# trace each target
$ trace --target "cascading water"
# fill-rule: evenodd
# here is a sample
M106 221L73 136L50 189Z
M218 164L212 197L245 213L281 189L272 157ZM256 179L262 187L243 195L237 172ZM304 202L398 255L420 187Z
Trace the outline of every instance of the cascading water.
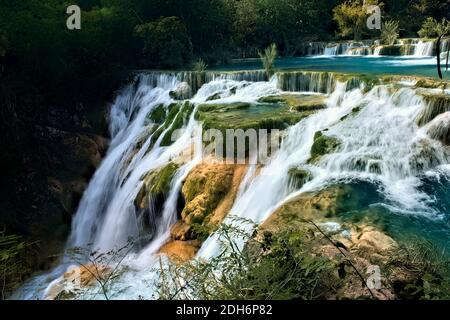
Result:
M415 89L408 87L397 88L398 84L378 86L366 93L356 80L340 81L331 73L278 73L268 82L263 81L265 76L263 72L211 73L200 77L195 73L152 73L140 76L136 82L123 90L112 107L110 127L112 139L108 153L92 179L83 197L73 222L72 231L67 247L79 246L104 251L122 246L130 238L141 238L145 233L143 244L124 258L123 265L127 268L113 284L114 298L154 297L151 283L158 275L151 269L160 261L157 252L169 237L171 225L176 221L177 203L182 183L193 167L201 162L201 154L197 150L188 161L180 160L180 166L172 180L170 191L158 216L152 217L155 225L151 234L144 230L142 218L136 211L134 201L143 184L142 176L175 160L191 145L201 147L201 124L195 121L195 109L186 120L182 134L171 145L163 146L162 139L174 124L175 119L167 126L150 121L148 115L159 106L163 105L167 113L174 102L170 93L182 82L189 82L195 95L189 101L194 107L202 103L256 102L259 98L287 91L329 94L326 108L308 117L288 129L280 149L265 167L257 171L255 166L250 166L242 182L236 199L225 222L232 223L232 217L237 216L261 223L280 205L301 193L319 189L341 181L364 180L375 184L389 201L389 206L401 213L439 217L440 213L431 208L434 199L420 188L420 174L440 168L450 162L450 152L436 138L443 134L448 115L443 115L424 127L417 125L417 118L428 105ZM44 298L67 269L71 261L65 259L60 266L48 274L34 278L18 291L18 298ZM315 135L319 130L341 141L339 148L316 163L309 162ZM311 172L313 178L298 191L289 184L289 169L299 166ZM208 259L218 253L219 247L218 235L213 234L203 244L197 256ZM216 96L216 100L208 102L210 96ZM100 298L96 295L87 298Z
M435 43L434 41L420 41L416 44L415 45L414 52L414 56L419 57L433 56L434 49Z
M279 152L266 167L262 169L259 175L254 177L247 189L235 202L225 223L233 225L234 217L249 219L258 224L262 222L283 203L301 193L316 190L341 181L366 180L378 185L380 189L391 202L394 209L404 213L425 215L432 218L440 215L428 205L436 200L420 190L420 174L428 170L433 170L450 161L450 151L439 142L430 138L416 124L417 117L427 105L412 89L407 88L401 89L392 94L389 86L374 87L367 95L359 89L347 92L345 83L339 83L330 98L328 108L306 119L289 129L287 136ZM327 134L338 138L342 143L338 151L327 156L317 164L308 163L315 133L327 129ZM314 178L299 190L290 190L288 172L292 167L302 167L312 172ZM198 254L200 258L210 258L219 253L220 243L217 235L213 235L203 245ZM355 108L362 108L358 114L351 115Z

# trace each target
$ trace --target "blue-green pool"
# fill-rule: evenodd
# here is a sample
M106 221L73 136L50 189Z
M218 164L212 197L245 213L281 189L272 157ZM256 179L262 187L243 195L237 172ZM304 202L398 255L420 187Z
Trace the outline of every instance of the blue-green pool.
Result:
M409 56L398 57L376 56L310 56L312 57L284 58L276 60L275 65L276 69L299 69L315 71L326 71L373 74L418 75L416 76L438 77L436 65L437 57L426 57L420 58ZM262 65L259 59L247 59L243 60L235 60L232 64L215 67L214 70L221 71L232 71L261 69ZM445 78L450 80L450 69L447 73L444 66L446 61L442 61L442 71Z

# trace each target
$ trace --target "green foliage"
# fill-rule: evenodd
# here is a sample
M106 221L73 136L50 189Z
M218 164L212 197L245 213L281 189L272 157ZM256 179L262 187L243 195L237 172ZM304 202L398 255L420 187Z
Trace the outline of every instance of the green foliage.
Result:
M259 53L260 58L267 75L268 79L269 78L274 74L274 63L277 56L277 49L276 44L272 43L270 46L265 49L264 53Z
M381 40L382 44L389 45L394 45L399 36L399 22L397 21L389 20L383 24L381 34Z
M165 68L182 66L190 61L192 53L192 47L186 27L182 21L182 20L177 17L165 17L153 22L142 24L135 27L135 32L138 37L143 40L144 46L143 52L147 59L150 66L159 66Z
M193 66L193 71L201 73L202 72L206 71L207 67L207 64L201 59L200 59L196 61Z
M446 252L427 240L417 239L412 239L407 243L400 247L387 266L392 272L396 272L397 268L401 268L407 275L404 281L396 281L392 285L398 297L403 299L440 300L446 300L450 299L450 260Z
M163 104L156 106L152 111L149 117L150 120L155 123L162 123L164 120L166 116L166 112L165 108Z
M418 31L418 35L423 38L431 38L436 37L438 36L437 32L438 28L438 22L432 17L428 17L424 22L422 25L421 29Z
M229 225L222 225L217 231L221 244L220 254L208 261L194 261L179 265L171 263L161 264L158 271L160 276L156 284L158 289L157 294L158 299L189 299L262 300L300 299L305 300L323 298L332 288L336 280L332 272L332 265L328 259L313 255L307 240L310 236L308 229L282 232L276 235L266 232L260 241L255 240L252 236L255 227L251 221L235 218L233 223ZM236 239L248 242L243 249L237 244ZM243 226L248 227L246 232Z
M82 279L73 279L78 282L80 286L69 286L69 291L65 288L59 292L56 298L61 300L70 299L80 299L82 295L85 298L91 299L99 295L108 300L116 293L113 289L114 280L120 277L127 269L123 264L124 260L133 249L136 242L134 239L129 239L126 244L118 248L112 249L106 252L94 251L90 248L80 247L69 248L66 253L70 260L79 266L79 275ZM88 275L83 280L82 272ZM95 282L93 286L89 278Z
M425 38L431 38L438 37L442 35L444 35L449 32L450 28L450 23L447 19L443 19L441 20L443 21L439 22L434 18L432 17L428 17L423 23L421 28L418 33L420 37Z
M366 26L367 12L367 7L370 5L377 5L381 7L383 5L377 0L370 0L366 1L358 0L351 0L343 3L339 5L333 9L333 19L337 22L339 29L339 35L343 37L353 36L353 40L361 40Z

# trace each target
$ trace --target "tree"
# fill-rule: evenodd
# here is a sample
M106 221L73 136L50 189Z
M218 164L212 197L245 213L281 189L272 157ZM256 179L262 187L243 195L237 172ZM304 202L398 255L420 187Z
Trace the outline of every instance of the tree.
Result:
M383 24L381 34L381 41L382 43L388 45L394 45L399 36L399 22L397 21L390 20Z
M447 19L442 19L442 22L437 24L435 27L435 30L438 36L438 38L436 42L437 60L437 65L438 75L441 80L443 77L441 69L441 59L440 55L441 55L440 51L441 43L442 38L446 36L450 33L450 21L446 20ZM449 55L447 52L446 65L446 70L448 70L448 67Z
M166 68L171 67L178 67L189 62L192 56L192 47L188 33L184 24L178 17L164 17L152 22L141 24L135 27L135 33L139 38L143 40L144 46L143 52L148 60L149 65L154 66L158 66Z
M383 4L378 2L378 0L369 0L365 1L359 0L349 0L339 5L333 9L333 19L337 22L339 29L339 36L346 37L352 35L354 40L361 40L366 24L367 10L370 5L374 5L383 6Z

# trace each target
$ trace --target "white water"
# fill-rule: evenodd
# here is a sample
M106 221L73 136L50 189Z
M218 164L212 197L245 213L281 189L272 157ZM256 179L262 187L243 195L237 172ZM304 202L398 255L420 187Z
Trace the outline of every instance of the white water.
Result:
M433 41L429 41L423 42L425 41L420 41L415 45L414 52L414 56L424 57L425 56L431 56L433 55L433 51L435 44L435 42Z
M379 56L383 47L375 42L368 40L361 43L354 43L352 42L335 44L326 46L323 50L323 56L345 56L349 55L354 56ZM403 47L412 46L412 56L417 57L429 57L433 56L435 44L434 40L426 41L415 39L410 40L410 44L404 39L398 39L398 45ZM449 39L443 39L441 46L441 52L448 50L449 44ZM406 49L401 55L410 55Z
M389 86L374 87L368 94L358 89L346 92L347 84L337 83L333 93L329 96L327 108L305 119L289 129L280 149L268 164L257 172L255 165L248 170L230 214L261 223L280 205L300 193L321 188L339 181L347 182L358 179L374 182L390 202L391 206L403 214L421 214L435 219L440 214L429 208L434 199L420 190L419 174L448 165L450 157L440 143L430 138L426 128L418 128L414 121L426 104L411 88L396 89ZM149 171L163 166L175 159L189 146L200 144L199 127L192 114L182 135L170 147L161 147L160 143L163 133L153 146L147 130L154 124L148 123L147 114L161 103L167 106L173 101L168 95L180 81L178 77L161 74L156 78L142 76L138 86L130 85L118 97L111 110L111 126L112 142L107 155L91 181L82 199L74 220L67 247L86 246L104 251L119 247L126 243L129 237L140 238L145 231L134 206L134 200L142 185L141 177ZM182 182L192 168L201 161L201 155L197 151L194 157L182 165L173 179L170 192L165 202L154 233L144 246L128 255L122 264L129 269L114 284L115 299L136 299L139 294L149 299L153 297L152 282L157 274L151 270L159 261L157 252L169 237L170 226L176 221L176 206ZM269 82L252 82L231 80L227 77L218 77L203 86L190 101L195 104L204 103L211 95L220 94L220 99L210 103L243 101L252 102L261 97L278 93L276 76ZM316 165L307 164L315 132L325 130L327 135L335 136L343 142L338 151L325 157ZM46 291L69 266L67 260L49 274L32 279L18 294L23 298L45 298ZM290 168L299 166L310 170L315 178L298 190L291 189L288 182L288 172ZM203 245L198 254L199 258L208 258L217 254L219 247L218 235L212 235ZM321 76L316 78L310 87L320 87ZM360 107L361 111L343 120L356 107ZM232 223L230 216L225 219L225 223ZM100 298L95 294L86 298ZM432 154L433 162L428 161ZM142 146L137 149L138 141Z
M330 98L328 108L302 121L290 129L280 151L252 182L244 193L239 196L230 212L232 216L252 220L258 224L262 222L280 205L299 194L308 191L316 190L339 181L366 180L378 184L381 192L391 201L396 210L403 213L424 215L434 219L440 215L428 206L433 203L434 199L418 189L420 184L419 173L450 161L450 152L438 142L429 138L415 123L415 119L427 104L411 89L405 88L391 94L387 86L376 87L365 95L358 89L345 93L345 84L339 84ZM307 164L315 132L328 129L327 134L338 137L343 143L338 152L329 155L323 158L317 166ZM314 179L303 186L301 190L290 190L288 184L288 169L301 166L313 172ZM210 258L219 253L220 244L217 233L206 240L198 254L199 258ZM351 112L356 107L363 107L362 112L343 121L339 120ZM224 222L233 225L235 220L229 216ZM435 162L430 164L428 153L434 156ZM417 163L421 163L423 168L417 169Z

